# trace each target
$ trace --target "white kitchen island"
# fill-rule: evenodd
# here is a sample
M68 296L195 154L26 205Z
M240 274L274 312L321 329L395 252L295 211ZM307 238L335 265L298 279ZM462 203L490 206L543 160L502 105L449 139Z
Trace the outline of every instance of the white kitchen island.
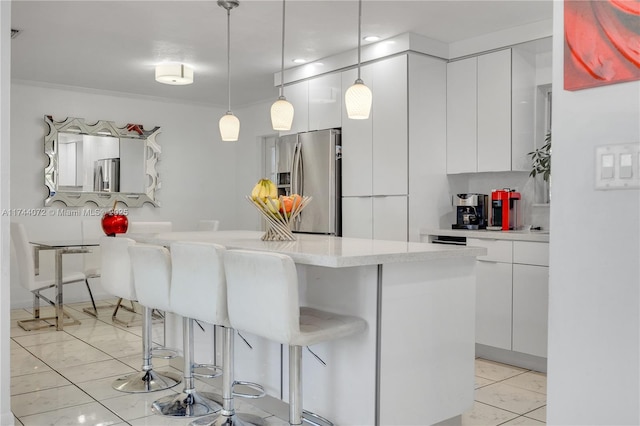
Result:
M273 251L291 256L298 267L301 304L364 318L368 325L365 332L345 339L319 344L303 352L303 390L304 408L323 416L340 425L429 425L457 416L472 407L474 397L475 257L486 253L486 249L474 247L454 247L442 245L296 234L297 240L290 242L266 242L259 240L263 233L252 231L220 231L216 232L175 232L150 236L130 236L140 242L168 245L173 241L206 241L218 243L228 248ZM281 351L280 345L243 333L254 349L249 349L241 339L236 339L236 379L263 384L269 395L286 401L288 397L287 351ZM196 344L196 362L214 362L213 347ZM181 327L168 327L168 344L180 345L175 336ZM327 366L319 362L313 354L321 358ZM260 285L260 277L256 277L256 285Z

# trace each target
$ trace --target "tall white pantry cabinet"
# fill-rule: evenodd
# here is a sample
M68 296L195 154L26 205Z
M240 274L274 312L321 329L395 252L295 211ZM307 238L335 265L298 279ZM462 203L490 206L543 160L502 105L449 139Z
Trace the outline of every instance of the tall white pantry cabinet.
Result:
M342 163L343 191L342 214L343 236L350 237L401 240L419 240L419 227L424 226L437 226L438 209L424 206L426 200L446 198L440 191L446 188L445 160L446 156L446 117L444 109L446 102L446 61L414 53L409 53L383 59L362 67L360 76L373 92L373 103L370 117L366 120L349 120L344 108L342 121L343 158ZM343 92L356 80L357 69L342 72ZM434 174L439 177L430 181L428 177Z

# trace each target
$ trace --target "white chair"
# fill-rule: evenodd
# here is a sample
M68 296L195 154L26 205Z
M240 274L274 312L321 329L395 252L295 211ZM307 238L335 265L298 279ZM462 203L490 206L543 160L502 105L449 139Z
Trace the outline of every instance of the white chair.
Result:
M182 394L175 396L167 396L153 403L154 409L165 415L182 415L186 412L190 412L195 416L206 414L206 404L214 412L220 411L215 417L198 418L198 424L202 424L206 420L213 423L229 425L234 424L261 425L263 421L259 417L243 413L236 413L234 408L233 391L233 384L242 384L255 389L259 393L251 397L259 397L264 395L264 389L256 384L244 382L234 382L233 347L234 330L230 328L227 311L226 284L223 261L224 247L213 243L195 242L175 242L171 244L172 275L170 296L171 302L171 311L183 317L183 329L185 366L184 367L185 389ZM193 364L193 325L194 319L223 327L223 394L221 399L218 395L199 393L195 391L193 384L194 368L202 365ZM216 401L222 400L222 411ZM196 402L202 405L196 407Z
M101 264L100 251L99 247L92 247L91 252L83 254L83 265L84 273L87 279L87 283L92 305L92 308L84 308L83 312L98 318L98 309L108 308L109 309L118 308L118 306L111 303L104 305L96 305L90 285L90 280L100 278L101 274ZM98 240L105 235L101 227L100 219L95 220L82 220L81 225L81 234L83 242ZM119 300L118 305L120 304L121 300Z
M219 228L219 220L199 220L197 228L198 231L217 231Z
M105 290L117 297L132 300L137 300L138 296L135 289L133 270L128 248L135 245L135 241L124 237L112 237L102 236L100 240L102 267L102 285ZM120 391L134 393L148 392L162 390L175 386L181 382L179 375L171 372L155 371L152 365L152 326L151 309L142 303L143 307L142 344L142 371L120 378L113 382L112 387ZM165 285L168 299L168 283L158 282L158 291L162 292L161 287Z
M55 327L55 323L56 317L40 317L40 298L55 307L55 302L40 293L43 290L55 287L55 279L44 279L37 276L35 269L34 248L29 244L29 240L24 225L20 223L11 222L11 238L12 260L15 260L15 266L17 266L20 283L23 287L33 293L33 318L25 320L18 321L18 325L26 330L31 330L51 327ZM85 275L81 272L63 274L63 285L84 282L89 289ZM63 325L68 325L79 324L80 322L63 309L63 316L72 320ZM47 323L46 320L53 320L52 323Z
M168 221L132 221L130 220L128 225L127 234L152 234L170 232L172 231L172 222Z
M363 319L299 306L297 273L295 264L289 256L276 253L241 250L228 250L225 254L225 267L227 282L227 297L230 323L233 328L251 333L289 346L289 424L294 425L301 425L303 420L301 371L302 357L302 347L345 337L364 330L367 324ZM304 419L313 424L332 424L327 420L310 412L304 412Z
M172 222L168 221L129 221L127 233L132 234L154 234L164 232L172 232ZM132 299L130 300L131 306L130 308L123 304L123 298L119 297L112 314L112 320L117 323L128 327L134 325L133 321L128 322L122 321L116 316L120 308L122 308L130 312L135 312L135 307ZM158 313L153 312L153 319L162 319L162 316Z

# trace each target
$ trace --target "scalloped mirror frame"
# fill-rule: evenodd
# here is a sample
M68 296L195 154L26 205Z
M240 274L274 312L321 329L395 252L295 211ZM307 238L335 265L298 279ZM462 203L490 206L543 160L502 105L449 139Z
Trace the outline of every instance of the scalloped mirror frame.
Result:
M155 127L151 130L145 130L141 124L128 124L123 127L117 127L114 122L101 120L93 124L88 124L81 118L69 117L62 121L55 121L51 115L45 115L44 120L48 128L48 133L44 139L44 151L50 161L44 170L44 182L49 191L49 195L44 202L44 206L50 206L59 201L69 207L82 206L92 202L99 207L112 207L116 202L122 203L129 207L140 207L147 203L156 207L160 205L156 198L156 191L160 189L160 183L156 167L161 149L156 140L156 136L160 133L160 127ZM125 137L131 139L145 140L145 158L144 171L147 178L147 183L144 193L104 192L85 192L57 191L58 159L58 133L68 133L98 136Z

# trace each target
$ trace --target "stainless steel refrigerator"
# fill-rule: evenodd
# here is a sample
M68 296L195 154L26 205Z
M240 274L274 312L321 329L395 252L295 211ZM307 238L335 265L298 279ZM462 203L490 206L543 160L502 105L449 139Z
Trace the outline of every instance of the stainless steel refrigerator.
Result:
M279 195L286 195L297 194L304 196L311 196L312 200L303 210L293 228L294 232L324 234L341 236L341 134L340 129L328 129L280 137L276 143L276 183L278 187Z

